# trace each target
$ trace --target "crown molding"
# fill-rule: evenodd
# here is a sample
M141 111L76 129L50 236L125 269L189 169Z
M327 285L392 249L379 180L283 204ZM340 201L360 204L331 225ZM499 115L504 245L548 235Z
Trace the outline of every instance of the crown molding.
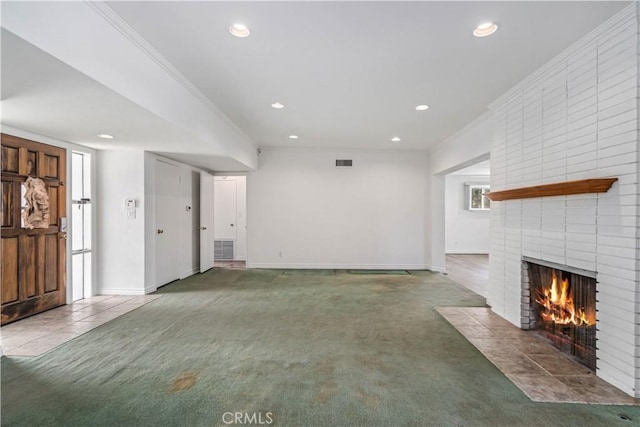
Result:
M85 4L92 9L109 24L127 39L142 53L153 61L166 73L178 83L195 98L202 103L214 114L226 124L232 128L248 142L256 146L258 145L244 131L225 114L183 74L161 54L112 9L103 1L95 1L85 0Z

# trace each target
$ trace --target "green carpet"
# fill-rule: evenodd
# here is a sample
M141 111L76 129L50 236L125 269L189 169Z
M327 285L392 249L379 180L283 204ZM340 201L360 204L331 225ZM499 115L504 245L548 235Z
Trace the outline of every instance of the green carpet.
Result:
M356 269L352 270L348 270L349 275L350 274L373 275L405 275L410 274L405 270L378 270Z
M439 274L401 275L353 275L338 272L334 275L284 275L281 270L214 270L161 288L163 297L108 323L38 358L2 358L2 426L224 426L225 412L256 413L255 422L272 419L275 426L631 426L640 423L640 408L597 405L533 403L432 309L436 306L482 306L485 300ZM618 414L625 414L633 420L623 421Z

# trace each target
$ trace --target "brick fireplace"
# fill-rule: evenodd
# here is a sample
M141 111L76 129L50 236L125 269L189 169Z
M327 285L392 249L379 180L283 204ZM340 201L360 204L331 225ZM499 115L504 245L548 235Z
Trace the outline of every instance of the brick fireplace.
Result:
M532 302L530 262L559 270L557 281L582 271L584 276L597 279L595 367L596 375L632 396L640 397L640 221L639 79L639 5L634 3L576 43L504 95L491 105L494 133L491 155L491 190L498 191L577 180L611 177L618 179L608 192L552 196L500 201L491 204L491 222L490 277L488 302L494 312L523 329L531 329L535 306Z

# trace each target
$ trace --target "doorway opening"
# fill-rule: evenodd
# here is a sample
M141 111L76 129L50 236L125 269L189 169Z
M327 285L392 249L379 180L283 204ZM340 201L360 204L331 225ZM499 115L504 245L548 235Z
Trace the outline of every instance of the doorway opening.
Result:
M445 243L446 267L450 278L479 294L486 297L488 284L488 260L490 236L490 201L485 195L490 189L490 160L486 159L448 174L445 177Z
M247 257L247 253L246 204L246 176L216 176L214 180L214 260L216 266L231 268L244 268Z
M72 194L71 225L71 259L72 301L76 301L92 295L92 226L91 181L91 155L86 153L72 152L71 157Z

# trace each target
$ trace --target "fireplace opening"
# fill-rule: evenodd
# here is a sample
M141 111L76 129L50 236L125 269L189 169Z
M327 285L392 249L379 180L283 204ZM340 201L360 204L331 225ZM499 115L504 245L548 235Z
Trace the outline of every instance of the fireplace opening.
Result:
M592 370L596 370L596 282L595 278L558 268L527 262L530 310L529 327L549 340L554 346L576 358L580 362Z

